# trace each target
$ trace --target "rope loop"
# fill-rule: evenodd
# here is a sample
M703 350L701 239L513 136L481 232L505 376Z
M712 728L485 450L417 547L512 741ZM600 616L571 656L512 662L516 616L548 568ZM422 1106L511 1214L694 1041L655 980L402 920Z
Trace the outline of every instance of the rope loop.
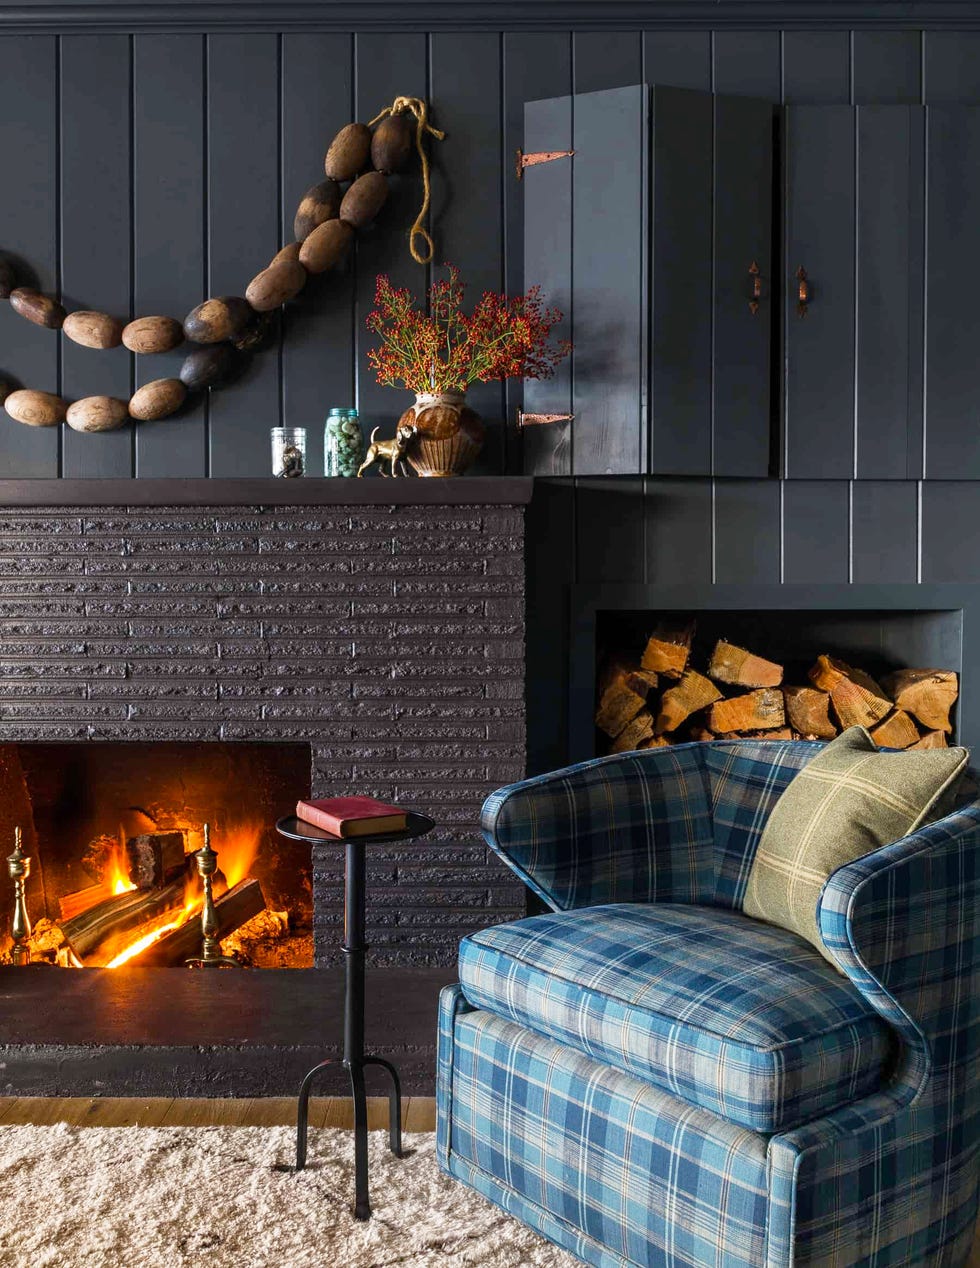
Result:
M373 127L385 117L409 113L416 119L415 145L420 159L423 182L423 202L409 235L409 246L412 257L418 264L427 264L432 260L434 253L434 241L425 227L425 220L429 211L431 192L429 159L424 144L426 133L440 140L445 139L445 132L431 125L428 119L428 106L424 99L406 96L396 96L392 104L381 111L367 126ZM425 244L425 253L415 244L419 237Z

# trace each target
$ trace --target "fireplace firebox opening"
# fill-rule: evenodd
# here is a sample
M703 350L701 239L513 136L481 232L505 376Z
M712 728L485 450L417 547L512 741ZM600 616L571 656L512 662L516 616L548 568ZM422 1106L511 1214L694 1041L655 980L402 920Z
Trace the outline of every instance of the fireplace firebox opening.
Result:
M245 966L276 969L313 967L313 907L310 853L289 845L275 832L275 822L311 792L311 747L306 743L158 742L0 743L0 841L12 844L19 826L30 865L26 894L31 962L69 968L178 967L201 952L201 879L193 856L203 846L205 823L218 856L214 890L223 950ZM0 904L0 964L12 963L14 886L3 871L5 901Z

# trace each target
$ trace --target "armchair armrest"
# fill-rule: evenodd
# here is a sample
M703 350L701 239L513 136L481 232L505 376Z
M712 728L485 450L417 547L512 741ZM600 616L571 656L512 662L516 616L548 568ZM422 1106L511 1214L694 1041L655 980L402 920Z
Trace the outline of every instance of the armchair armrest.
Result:
M924 1079L932 1068L952 1065L980 999L980 804L971 804L897 841L838 869L829 879L819 900L817 917L822 940L842 968L878 1012L895 1027L919 1058L917 1077Z
M709 787L699 745L677 745L597 759L505 787L492 794L484 804L481 823L486 841L508 866L555 911L615 902L709 902L714 888L713 833Z

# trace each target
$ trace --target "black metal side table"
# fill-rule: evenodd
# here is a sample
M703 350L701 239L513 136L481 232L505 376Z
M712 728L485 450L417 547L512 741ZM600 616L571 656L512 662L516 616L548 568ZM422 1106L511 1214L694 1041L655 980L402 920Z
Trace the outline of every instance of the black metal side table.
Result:
M277 831L286 838L315 845L345 845L345 894L344 917L345 997L343 1055L340 1061L350 1077L354 1110L355 1156L355 1218L369 1220L371 1213L369 1197L367 1109L364 1070L367 1065L381 1066L390 1076L392 1085L389 1100L389 1140L391 1151L401 1157L401 1090L397 1072L392 1063L364 1051L365 979L366 846L416 839L428 833L436 824L427 816L411 813L405 830L375 835L346 838L338 837L292 815L278 820ZM323 1061L310 1070L302 1082L298 1096L296 1166L299 1171L306 1167L309 1099L313 1081L319 1072L339 1062L334 1058Z

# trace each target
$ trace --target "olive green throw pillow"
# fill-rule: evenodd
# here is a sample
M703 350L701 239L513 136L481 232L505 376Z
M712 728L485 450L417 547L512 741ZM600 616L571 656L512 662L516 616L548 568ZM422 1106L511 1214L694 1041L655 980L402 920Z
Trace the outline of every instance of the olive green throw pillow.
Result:
M960 748L891 752L878 750L867 729L855 726L843 732L796 775L776 802L762 834L748 880L744 906L745 914L798 933L812 943L832 963L836 963L821 941L817 923L817 902L828 877L838 868L904 836L941 815L949 802L946 797L967 767L968 751Z

